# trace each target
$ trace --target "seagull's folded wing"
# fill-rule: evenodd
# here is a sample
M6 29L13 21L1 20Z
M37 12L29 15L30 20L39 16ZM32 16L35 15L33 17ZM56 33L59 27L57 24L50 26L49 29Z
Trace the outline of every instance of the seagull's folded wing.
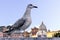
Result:
M20 20L16 21L16 23L11 26L13 27L22 27L26 21L25 19L18 19Z
M26 20L22 19L17 20L19 21L15 21L17 22L13 25L12 26L8 31L5 31L5 33L8 33L17 29L18 29L23 26Z

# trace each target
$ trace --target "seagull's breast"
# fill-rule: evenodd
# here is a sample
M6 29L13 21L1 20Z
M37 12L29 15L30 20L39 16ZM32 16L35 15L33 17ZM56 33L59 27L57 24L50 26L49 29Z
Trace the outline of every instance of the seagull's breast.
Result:
M27 17L27 21L30 25L32 21L31 22L31 17Z
M30 26L32 22L30 17L28 17L26 21L24 29L26 29Z
M26 20L25 24L20 28L23 30L27 29L31 24L32 23L31 18L32 17L27 17L25 18Z

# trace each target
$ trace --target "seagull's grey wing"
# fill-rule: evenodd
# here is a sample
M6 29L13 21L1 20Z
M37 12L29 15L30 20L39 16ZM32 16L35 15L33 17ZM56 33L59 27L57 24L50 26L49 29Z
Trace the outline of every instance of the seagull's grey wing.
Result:
M25 19L19 19L14 25L13 24L11 28L8 29L10 30L3 32L5 33L9 33L17 29L18 29L23 26L26 21Z
M24 19L20 19L13 25L11 26L14 27L19 27L23 26L26 20Z

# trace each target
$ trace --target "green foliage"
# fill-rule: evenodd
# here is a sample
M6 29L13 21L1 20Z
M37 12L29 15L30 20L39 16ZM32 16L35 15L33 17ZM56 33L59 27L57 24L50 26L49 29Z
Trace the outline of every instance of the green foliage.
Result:
M60 33L59 32L55 34L54 33L54 37L60 37Z

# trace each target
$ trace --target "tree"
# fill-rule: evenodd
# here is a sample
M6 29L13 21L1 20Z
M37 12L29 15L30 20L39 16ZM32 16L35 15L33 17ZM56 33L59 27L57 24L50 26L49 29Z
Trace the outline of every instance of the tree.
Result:
M60 33L59 32L55 34L54 33L54 37L60 37Z

